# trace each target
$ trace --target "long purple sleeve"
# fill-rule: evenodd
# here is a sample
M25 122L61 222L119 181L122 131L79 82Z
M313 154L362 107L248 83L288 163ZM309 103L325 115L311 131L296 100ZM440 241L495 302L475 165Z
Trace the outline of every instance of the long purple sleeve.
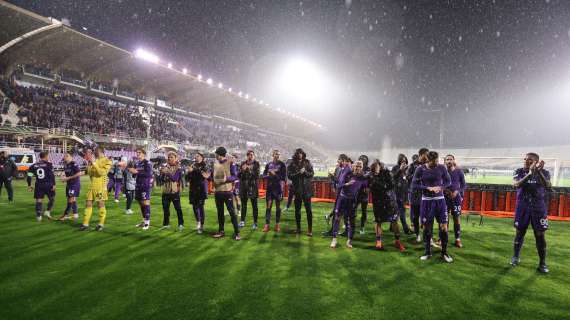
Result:
M423 170L424 166L420 166L415 169L412 180L411 185L411 191L422 190L426 189L426 185L425 187L422 183Z
M236 164L232 164L231 166L230 164L230 176L226 177L226 182L233 182L237 180L238 179L237 172L237 166Z

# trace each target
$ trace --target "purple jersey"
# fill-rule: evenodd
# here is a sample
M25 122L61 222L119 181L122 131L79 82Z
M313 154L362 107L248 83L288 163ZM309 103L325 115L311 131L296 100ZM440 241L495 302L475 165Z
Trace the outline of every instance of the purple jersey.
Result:
M346 176L344 180L346 180L345 184L340 185L340 197L350 199L356 200L359 193L368 186L368 177L361 175L355 175L351 173ZM350 185L346 185L346 183L350 182L355 181Z
M546 189L544 185L540 183L540 179L538 173L535 173L518 188L517 189L517 203L525 204L531 206L541 208L546 207L545 200ZM516 181L520 180L524 177L529 173L529 169L520 168L514 171L514 178ZM548 170L542 169L541 171L544 176L546 180L550 180L550 175Z
M136 189L140 189L149 190L151 186L153 177L153 173L151 163L146 159L136 162L135 167L137 171L136 176Z
M459 168L456 168L452 171L448 171L449 174L451 179L451 183L446 189L452 192L458 191L462 197L466 186L465 179L463 171Z
M337 191L337 195L341 193L339 189L343 184L347 182L346 180L347 176L351 174L352 170L350 166L346 165L347 166L341 167L339 169L338 176L335 182L335 186L334 186Z
M422 198L437 198L441 197L443 200L443 189L449 187L451 183L451 179L446 167L440 164L433 168L428 168L427 165L428 164L419 166L415 171L414 176L412 182L412 192L416 190L422 190ZM437 186L442 187L441 191L436 193L431 191L427 190L428 187L435 187Z
M55 185L55 177L54 173L53 166L50 162L41 160L31 166L28 171L28 185L31 185L31 178L30 174L34 176L36 179L35 183L36 187L48 187L50 188Z
M239 196L240 183L239 178L238 176L234 182L234 187L232 191L233 194L237 196L238 194ZM238 164L236 163L232 163L231 165L230 172L234 172L237 177L239 171Z
M283 190L282 183L286 181L286 168L285 164L281 161L274 162L272 161L266 165L263 175L263 177L267 179L267 188L266 186L267 193L278 194L282 194ZM269 171L275 170L275 175L269 175Z
M80 169L78 165L73 161L70 162L65 164L64 168L64 172L66 177L71 177L75 175L80 172ZM80 184L80 179L81 178L77 177L66 181L69 187L70 186L75 186Z

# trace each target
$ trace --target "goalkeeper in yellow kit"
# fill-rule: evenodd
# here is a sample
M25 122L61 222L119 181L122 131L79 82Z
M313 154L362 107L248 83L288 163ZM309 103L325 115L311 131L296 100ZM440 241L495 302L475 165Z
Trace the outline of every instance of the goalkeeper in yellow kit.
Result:
M107 200L107 192L106 187L108 180L107 174L112 166L112 161L104 155L104 148L98 147L94 150L95 159L93 159L93 153L89 150L85 155L85 159L87 162L86 175L90 176L91 184L87 192L85 213L83 223L80 227L81 232L89 229L89 224L93 211L93 202L96 201L98 205L99 215L99 222L95 230L98 231L102 231L105 223L106 213L105 201Z

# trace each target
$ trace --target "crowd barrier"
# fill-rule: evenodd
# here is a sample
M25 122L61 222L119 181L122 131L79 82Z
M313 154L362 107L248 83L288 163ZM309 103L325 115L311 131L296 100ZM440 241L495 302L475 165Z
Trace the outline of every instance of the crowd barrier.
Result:
M503 217L513 217L516 203L516 190L510 185L484 184L468 184L464 194L463 211L468 212L473 212L488 216ZM570 221L570 188L566 187L553 187L546 195L546 200L548 211L549 219L553 220ZM314 178L313 185L314 195L312 199L313 202L324 202L333 203L335 199L336 195L332 188L329 180L325 178ZM259 179L259 186L260 197L264 197L266 188L267 181L263 179ZM288 186L286 186L284 196L288 197ZM214 192L211 182L209 186L209 191Z

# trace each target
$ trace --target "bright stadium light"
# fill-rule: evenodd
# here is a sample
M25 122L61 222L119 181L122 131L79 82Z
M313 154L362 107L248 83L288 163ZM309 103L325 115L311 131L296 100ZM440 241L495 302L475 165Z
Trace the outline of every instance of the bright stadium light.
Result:
M277 77L278 88L284 97L292 98L298 103L313 103L322 100L324 93L324 87L325 77L316 65L309 61L298 58L294 58L286 63Z
M245 99L249 99L249 94L246 94L245 97Z
M244 94L240 91L239 90L238 96L241 97L242 97L242 94Z
M228 92L232 93L230 92L232 92L232 88L230 87L228 90Z
M212 78L208 78L206 81L206 82L208 85L212 85L213 83L213 82Z
M188 71L187 68L183 68L182 71L183 74L187 74Z
M172 69L173 66L172 63L169 62L167 65L168 68L171 69Z
M223 88L223 83L219 82L221 83L218 83L218 88L221 89Z
M197 78L200 82L201 81L203 77L202 76L201 74L198 74Z
M154 63L158 63L160 61L158 57L154 54L150 52L143 49L137 49L135 52L135 57L140 59Z

